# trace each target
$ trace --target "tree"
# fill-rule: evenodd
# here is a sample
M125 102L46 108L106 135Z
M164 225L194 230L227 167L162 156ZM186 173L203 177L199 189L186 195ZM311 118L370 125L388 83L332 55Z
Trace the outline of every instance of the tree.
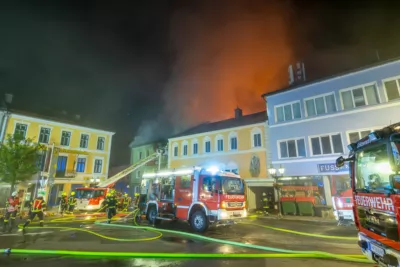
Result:
M39 145L34 143L33 143L32 139L27 139L20 135L8 135L4 143L0 147L0 181L11 184L11 192L13 192L15 187L19 182L23 182L28 180L35 174L39 171L38 163L39 157Z

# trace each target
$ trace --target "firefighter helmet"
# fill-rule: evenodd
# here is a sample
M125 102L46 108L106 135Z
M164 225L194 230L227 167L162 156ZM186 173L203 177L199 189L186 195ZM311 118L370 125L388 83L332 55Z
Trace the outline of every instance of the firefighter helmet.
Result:
M74 190L72 193L71 191L71 196L74 196L75 194Z
M17 196L18 192L16 192L16 191L12 193L11 196L13 197Z
M135 197L138 197L140 194L139 193L135 193Z
M67 196L67 193L66 192L62 192L62 196Z
M106 195L107 197L111 197L113 195L111 193L107 193Z
M123 196L128 197L128 194L126 193L123 194L125 195Z

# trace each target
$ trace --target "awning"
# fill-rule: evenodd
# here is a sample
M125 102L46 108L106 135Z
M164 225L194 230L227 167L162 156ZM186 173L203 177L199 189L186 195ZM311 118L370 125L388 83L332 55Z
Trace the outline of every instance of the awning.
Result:
M264 178L256 179L252 178L248 179L244 178L244 180L245 184L249 187L258 187L273 186L274 182L274 179L270 178Z

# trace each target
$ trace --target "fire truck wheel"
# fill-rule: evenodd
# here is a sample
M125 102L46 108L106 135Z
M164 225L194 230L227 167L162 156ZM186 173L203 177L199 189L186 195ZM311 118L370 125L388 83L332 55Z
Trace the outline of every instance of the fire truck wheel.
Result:
M191 216L190 223L190 224L193 230L200 233L206 231L208 227L208 223L207 218L203 211L197 211Z
M152 224L156 225L160 224L161 220L157 219L156 220L157 215L157 211L156 207L151 207L148 212L147 215L148 221Z

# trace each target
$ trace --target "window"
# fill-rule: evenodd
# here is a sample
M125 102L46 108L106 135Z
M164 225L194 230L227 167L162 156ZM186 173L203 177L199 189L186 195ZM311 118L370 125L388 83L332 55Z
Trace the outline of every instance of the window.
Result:
M305 100L306 113L308 117L318 115L330 113L335 112L337 111L336 107L336 103L334 94L333 93L328 95L322 96L318 96L314 98Z
M373 131L377 131L375 130L364 130L360 131L357 131L349 132L348 137L349 137L349 141L350 143L354 143L361 139L365 137L370 133Z
M280 157L283 158L291 158L304 157L306 156L305 147L305 143L304 139L296 139L292 140L280 141L279 143Z
M260 147L262 146L261 139L261 134L259 133L255 134L254 135L254 147Z
M252 147L254 148L258 147L262 147L262 130L260 128L256 127L251 130Z
M65 177L67 164L68 157L66 156L58 156L57 161L57 167L55 176L58 177Z
M81 173L85 172L86 160L86 158L78 158L77 163L76 172L83 172Z
M378 104L379 100L377 88L375 84L372 85L364 86L363 86L349 90L341 91L341 95L343 107L344 110L352 109L354 108L363 106L368 105Z
M211 142L209 137L205 137L204 140L204 152L206 153L210 153L211 151Z
M85 134L81 134L80 147L81 148L87 148L88 146L89 139L89 135Z
M186 156L188 155L188 146L189 145L185 144L183 146L183 155Z
M143 157L143 152L141 150L139 153L139 159L140 161Z
M148 150L146 150L146 157L149 157L150 153L150 151Z
M136 176L136 178L141 178L141 171L139 171L141 170L137 171Z
M50 130L51 132L50 128L41 127L39 137L39 143L41 143L48 144L50 135Z
M317 155L339 154L343 153L343 146L342 142L341 135L340 133L336 134L326 135L316 137L312 137L310 138L311 142L312 155L316 156Z
M27 126L26 124L16 123L14 134L15 135L25 139L26 138Z
M37 163L37 167L38 167L40 171L44 171L45 162L46 158L46 155L47 151L41 151L39 154Z
M94 173L102 173L102 169L103 161L102 159L95 159L94 168Z
M193 143L193 154L196 155L198 154L198 145L197 141Z
M384 84L385 89L388 100L389 101L393 100L398 99L400 98L400 79L396 79L396 80L385 81Z
M174 157L178 157L178 144L174 143L173 146L173 155Z
M62 131L61 144L63 146L69 146L70 144L71 132L66 131Z
M219 153L220 152L224 150L223 137L220 135L216 137L216 149Z
M232 150L237 150L238 148L238 144L237 133L233 132L232 132L230 133L229 134L229 149Z
M294 103L288 104L276 107L275 109L276 111L276 118L277 122L289 121L295 119L300 119L301 117L300 102L296 102Z
M97 146L97 150L104 150L105 144L105 138L103 137L98 137Z
M180 188L182 189L186 189L191 188L191 175L184 175L186 176L181 176Z

